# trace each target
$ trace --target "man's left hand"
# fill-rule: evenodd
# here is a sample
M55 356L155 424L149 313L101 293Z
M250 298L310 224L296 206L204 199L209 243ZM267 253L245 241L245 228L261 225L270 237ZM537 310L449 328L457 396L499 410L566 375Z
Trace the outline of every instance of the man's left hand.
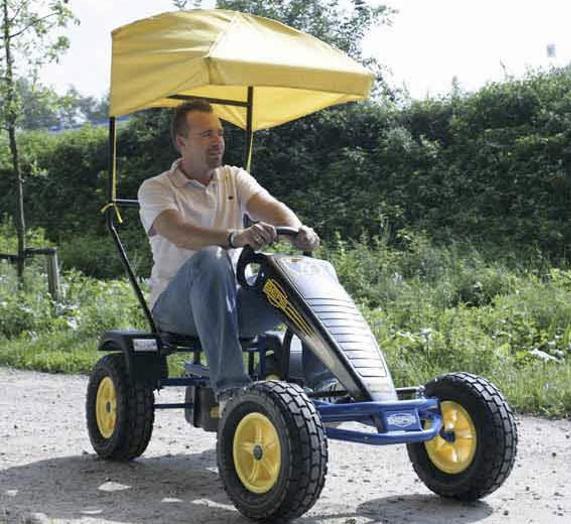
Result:
M320 239L316 232L310 227L302 225L299 229L298 233L293 240L293 244L296 248L301 249L305 251L312 251L318 247L320 243Z

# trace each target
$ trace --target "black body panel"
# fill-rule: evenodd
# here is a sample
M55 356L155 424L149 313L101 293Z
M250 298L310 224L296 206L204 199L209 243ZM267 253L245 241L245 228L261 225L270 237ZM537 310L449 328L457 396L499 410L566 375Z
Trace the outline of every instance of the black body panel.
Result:
M366 400L389 401L397 398L393 383L382 353L367 323L350 297L338 281L333 268L328 262L310 257L278 254L266 255L252 253L252 261L261 265L255 283L248 287L264 296L275 307L279 309L285 321L296 334L322 361L356 400Z

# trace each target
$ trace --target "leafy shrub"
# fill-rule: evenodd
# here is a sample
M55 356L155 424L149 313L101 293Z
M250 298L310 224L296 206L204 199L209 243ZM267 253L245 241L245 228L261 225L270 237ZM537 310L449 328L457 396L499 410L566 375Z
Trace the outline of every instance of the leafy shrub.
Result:
M106 279L126 276L118 251L110 234L96 235L87 233L64 241L60 244L59 253L64 269L77 269L89 277ZM136 274L147 277L150 273L152 259L150 249L142 228L138 230L128 229L120 232L121 239L132 267Z
M398 232L426 231L433 240L443 244L467 239L477 246L492 246L507 254L513 248L528 255L537 249L551 261L565 260L571 245L571 218L568 204L571 194L571 68L532 72L524 79L490 84L473 94L453 94L445 98L410 102L401 106L373 103L349 104L325 110L256 135L253 172L260 182L299 213L303 220L317 229L325 240L333 241L336 235L357 241L364 232L370 237L382 236L387 218L393 228L389 243L399 245ZM80 130L56 135L45 133L21 133L20 138L26 186L27 218L30 227L45 227L47 237L60 244L72 242L79 235L102 235L106 225L99 211L106 201L107 158L106 129L86 126ZM142 180L166 170L177 156L169 142L169 111L149 110L137 115L118 129L119 196L133 198ZM11 209L15 195L7 144L0 140L0 209ZM243 132L229 125L226 162L241 165ZM480 280L467 284L458 300L472 300L476 305L490 299L471 286Z
M10 339L25 333L32 336L37 336L38 333L49 332L52 328L52 322L51 305L48 297L42 296L36 296L20 292L22 293L2 295L0 298L0 335Z

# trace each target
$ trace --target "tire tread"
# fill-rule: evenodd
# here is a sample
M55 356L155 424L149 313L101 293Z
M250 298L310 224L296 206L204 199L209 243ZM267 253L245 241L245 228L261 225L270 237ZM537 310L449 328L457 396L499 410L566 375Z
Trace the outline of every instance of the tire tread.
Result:
M86 407L87 424L90 439L95 450L101 457L112 460L123 461L129 461L141 455L145 450L151 438L154 421L154 397L152 388L145 384L130 381L127 374L125 359L123 353L113 353L104 356L96 364L91 374L87 392ZM119 424L114 433L109 439L103 438L99 432L95 416L95 401L100 380L104 376L108 376L113 380L117 397L117 420Z
M491 493L500 487L512 471L516 457L518 437L514 414L501 393L492 383L482 377L463 372L444 375L434 379L426 385L426 396L438 396L437 391L443 388L460 391L475 404L486 424L478 433L479 445L482 455L479 467L459 484L454 483L450 474L450 481L444 481L445 473L437 477L427 465L428 458L423 443L407 445L407 449L415 472L428 488L440 495L467 501L477 500Z
M291 468L287 489L284 489L280 497L270 508L266 507L263 511L258 510L255 505L246 503L234 493L227 482L223 482L225 490L239 511L250 518L274 522L287 521L298 517L310 509L315 503L323 488L327 470L327 442L323 426L316 408L297 384L273 381L256 382L248 388L248 393L263 398L267 402L279 405L280 411L285 417L291 443L289 461ZM223 477L233 472L233 465L222 459L219 452L219 468ZM239 397L230 401L225 411L220 426L224 427L225 419L231 411L230 404L241 401ZM219 447L222 433L219 433Z

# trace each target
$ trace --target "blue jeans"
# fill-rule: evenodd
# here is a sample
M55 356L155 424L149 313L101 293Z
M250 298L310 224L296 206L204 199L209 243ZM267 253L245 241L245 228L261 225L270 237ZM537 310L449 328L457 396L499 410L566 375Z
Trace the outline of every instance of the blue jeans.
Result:
M277 326L281 321L274 308L255 292L240 287L237 283L232 263L226 251L219 247L208 247L198 251L182 266L154 305L152 313L158 328L163 331L199 337L209 367L212 387L215 393L249 384L251 380L245 371L239 337L252 337ZM306 384L312 387L332 378L331 373L311 351L304 348L303 365Z

